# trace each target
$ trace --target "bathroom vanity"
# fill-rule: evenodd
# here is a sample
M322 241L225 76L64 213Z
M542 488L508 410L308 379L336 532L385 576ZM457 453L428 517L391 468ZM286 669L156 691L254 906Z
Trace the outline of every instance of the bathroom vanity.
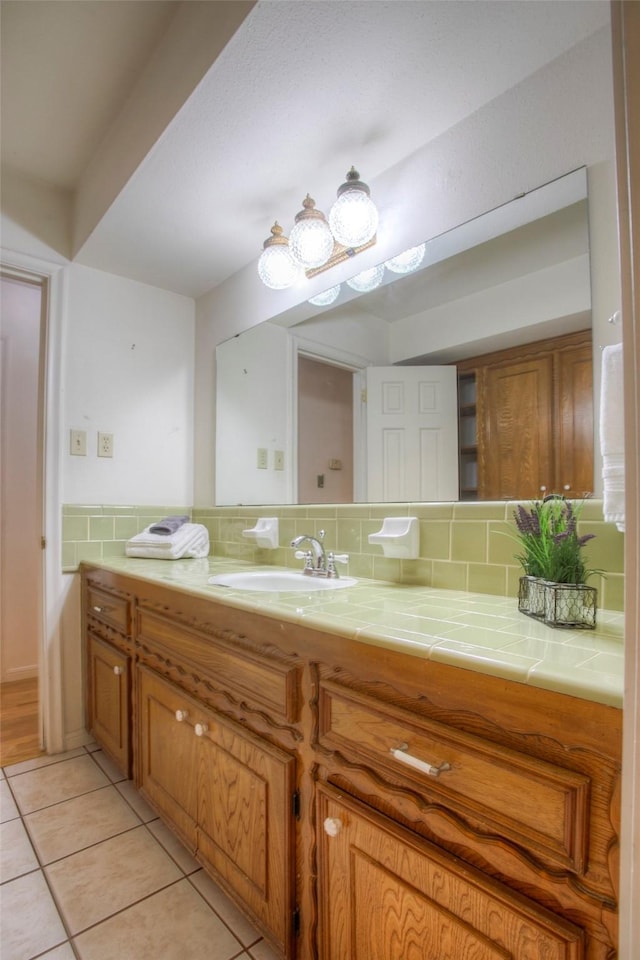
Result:
M436 659L435 649L446 634L457 635L444 610L447 592L363 581L337 593L262 595L209 586L207 576L225 569L222 561L187 561L191 565L120 559L82 567L88 729L210 874L237 903L283 958L334 960L455 960L470 957L490 960L609 960L616 955L621 712L612 692L560 692L522 680L508 656L489 664L480 647L456 664ZM555 631L511 614L505 598L505 628L539 639ZM412 635L405 629L408 608L426 613L433 632ZM403 630L383 627L392 609Z

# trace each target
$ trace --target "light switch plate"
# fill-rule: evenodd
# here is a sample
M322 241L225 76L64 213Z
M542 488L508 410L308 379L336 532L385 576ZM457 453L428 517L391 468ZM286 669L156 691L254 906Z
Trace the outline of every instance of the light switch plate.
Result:
M86 431L70 429L70 454L76 456L86 456Z

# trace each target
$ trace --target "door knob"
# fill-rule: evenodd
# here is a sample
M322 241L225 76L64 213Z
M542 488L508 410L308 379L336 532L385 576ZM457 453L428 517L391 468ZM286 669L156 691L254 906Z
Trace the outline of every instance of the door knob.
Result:
M120 676L123 672L123 668L121 666L117 665L113 667L113 672L116 676Z
M326 834L331 837L337 837L342 830L343 824L340 818L332 817L327 817L324 821L323 827Z
M182 722L187 719L188 715L188 711L179 709L175 711L175 718L178 722Z
M204 723L196 723L194 727L194 731L196 736L200 737L204 735L208 730L208 724Z

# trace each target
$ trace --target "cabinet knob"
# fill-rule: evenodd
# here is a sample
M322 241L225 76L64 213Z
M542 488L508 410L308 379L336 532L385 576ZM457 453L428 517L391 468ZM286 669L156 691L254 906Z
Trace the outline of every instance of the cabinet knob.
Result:
M544 493L547 489L546 485L541 485L540 487L540 491Z
M117 676L118 676L122 675L123 671L123 670L122 666L116 665L113 668L113 673Z
M93 605L93 608L92 608L95 612L100 613L102 612L102 607L97 605Z
M563 489L568 491L569 490L571 489L571 484L564 484L563 487Z
M323 827L326 834L331 837L334 837L338 836L342 829L343 825L341 819L334 817L327 817L324 821Z
M208 730L208 724L204 723L196 723L194 727L194 731L196 736L200 737L204 735Z
M175 711L175 718L178 722L182 722L187 719L188 715L188 711L179 709Z

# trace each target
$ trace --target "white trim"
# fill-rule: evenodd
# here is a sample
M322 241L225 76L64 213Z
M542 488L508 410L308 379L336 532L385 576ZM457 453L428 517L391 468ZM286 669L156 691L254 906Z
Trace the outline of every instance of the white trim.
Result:
M65 298L63 265L45 261L25 254L0 249L0 266L10 274L42 285L45 314L44 378L42 422L43 462L43 534L46 540L46 548L43 552L42 589L42 620L39 646L40 712L43 744L49 754L64 750L62 646L60 620L62 588L61 579L61 462L59 453L61 433L61 355L64 303Z

